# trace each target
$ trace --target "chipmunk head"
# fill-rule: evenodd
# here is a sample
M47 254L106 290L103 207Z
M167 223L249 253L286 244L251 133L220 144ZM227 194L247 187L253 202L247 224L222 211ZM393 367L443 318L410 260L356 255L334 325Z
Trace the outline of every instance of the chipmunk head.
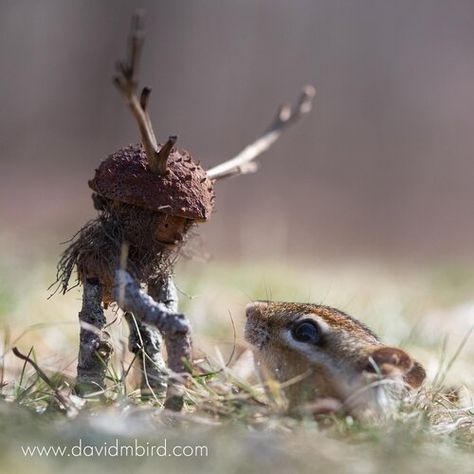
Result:
M417 388L421 385L425 377L425 372L422 366L401 349L383 345L377 336L367 327L350 316L336 309L321 305L307 304L266 302L255 302L248 305L246 310L247 320L244 337L255 347L257 362L272 373L277 380L287 385L286 392L291 406L321 398L334 398L344 403L357 392L368 394L369 390L364 391L363 387L378 379L397 380L406 387ZM354 402L361 403L361 397L359 396ZM371 384L379 386L384 384Z

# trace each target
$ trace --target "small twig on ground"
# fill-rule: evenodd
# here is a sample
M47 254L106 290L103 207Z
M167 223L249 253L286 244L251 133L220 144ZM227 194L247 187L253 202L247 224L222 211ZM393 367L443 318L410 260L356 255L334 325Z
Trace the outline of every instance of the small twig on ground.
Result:
M12 351L15 356L24 361L25 361L25 366L27 362L34 368L40 378L50 387L53 392L56 399L62 408L67 411L70 411L72 408L71 404L67 398L62 395L54 385L50 379L43 371L38 365L35 361L30 358L29 355L25 355L20 352L17 347L13 347ZM31 355L32 348L29 353Z
M21 374L20 372L20 377L18 382L18 386L21 387L22 384L24 379L27 365L27 359L30 358L31 355L33 350L33 346L32 346L29 351L26 357L27 358L22 360L24 360L22 367Z

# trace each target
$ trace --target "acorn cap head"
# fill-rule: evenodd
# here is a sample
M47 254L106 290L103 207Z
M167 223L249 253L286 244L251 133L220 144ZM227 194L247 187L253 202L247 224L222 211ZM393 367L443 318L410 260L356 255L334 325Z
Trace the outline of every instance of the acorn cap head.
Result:
M162 175L152 172L149 167L146 152L141 144L136 144L121 149L106 158L96 170L94 178L89 181L89 187L96 192L107 198L153 211L200 221L205 221L209 219L213 208L214 196L213 182L208 178L205 170L197 163L193 161L191 155L186 151L173 148L168 158L167 165L167 172Z

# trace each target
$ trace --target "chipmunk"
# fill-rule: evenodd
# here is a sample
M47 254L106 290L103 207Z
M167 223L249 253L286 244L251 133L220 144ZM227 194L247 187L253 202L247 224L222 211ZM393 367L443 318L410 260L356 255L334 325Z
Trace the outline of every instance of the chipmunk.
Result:
M385 392L383 386L395 385L415 389L421 386L426 375L424 367L401 349L384 345L376 335L365 325L341 311L324 305L260 301L249 303L246 309L247 320L245 330L245 339L254 346L257 364L272 375L277 381L283 384L290 410L323 400L330 401L320 406L322 412L344 411L354 412L374 400L379 402Z

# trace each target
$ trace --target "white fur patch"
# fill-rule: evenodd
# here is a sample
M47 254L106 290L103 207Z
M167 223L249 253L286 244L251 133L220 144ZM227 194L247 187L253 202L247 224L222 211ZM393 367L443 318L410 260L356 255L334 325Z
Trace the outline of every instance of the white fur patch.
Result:
M316 348L307 343L296 341L293 337L290 330L284 330L282 333L282 338L287 346L305 355L311 362L319 364L327 368L332 372L337 371L337 367L329 356Z

